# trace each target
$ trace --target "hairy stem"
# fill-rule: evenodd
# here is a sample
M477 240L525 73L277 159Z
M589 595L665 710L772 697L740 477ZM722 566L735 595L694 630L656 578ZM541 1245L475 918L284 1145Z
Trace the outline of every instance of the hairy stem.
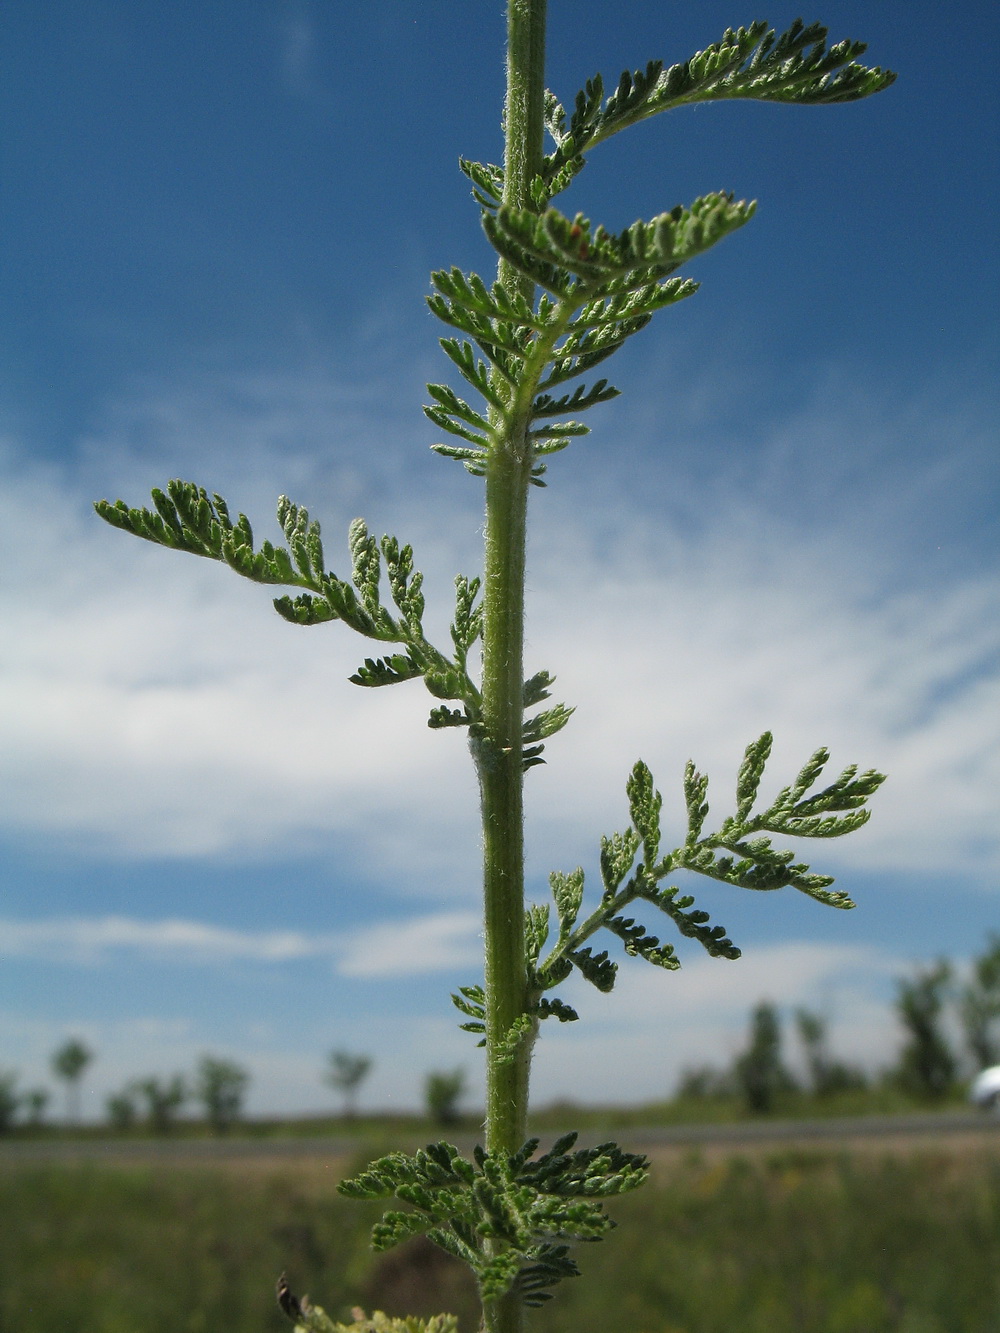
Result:
M484 858L484 913L487 1057L486 1140L489 1151L513 1153L526 1138L530 1041L523 1041L513 1059L501 1059L501 1049L512 1026L529 1005L524 940L523 779L522 767L524 582L527 498L532 462L527 415L515 411L491 451L487 469L483 613L483 736L473 742L481 790ZM509 0L507 90L505 113L505 201L519 207L528 203L530 183L542 164L545 24L546 0ZM514 1293L485 1305L484 1326L489 1333L520 1333L524 1325L520 1297ZM502 262L498 273L501 282L533 299L531 282Z

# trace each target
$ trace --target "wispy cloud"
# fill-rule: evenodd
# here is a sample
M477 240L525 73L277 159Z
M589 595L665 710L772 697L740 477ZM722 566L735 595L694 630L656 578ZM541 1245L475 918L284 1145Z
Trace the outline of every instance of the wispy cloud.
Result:
M389 977L450 970L463 966L478 967L481 959L481 921L478 913L454 912L436 914L410 921L390 922L355 933L338 969L345 975L361 977Z
M54 962L99 962L116 953L158 955L209 963L239 959L273 962L286 962L329 951L329 943L313 941L301 933L287 931L251 932L232 930L202 922L176 919L146 921L120 916L97 918L70 917L36 921L0 919L0 954L12 958L31 958Z
M572 726L549 747L550 768L532 773L532 873L584 859L622 817L624 778L638 754L650 763L677 822L679 775L688 756L712 774L716 801L730 788L742 747L768 726L776 732L775 772L786 779L820 743L831 745L834 766L855 760L891 772L871 827L825 852L840 865L988 878L1000 867L1000 573L957 565L929 582L909 582L878 545L862 545L853 508L833 504L820 525L769 512L766 488L719 486L698 523L663 520L641 496L619 510L611 485L593 523L554 490L530 552L529 667L557 670L560 696L578 707ZM10 832L74 840L103 856L274 856L289 848L335 843L342 863L449 898L476 874L475 793L461 736L427 731L428 699L418 684L366 693L345 682L369 646L333 625L298 632L272 614L267 595L213 564L154 550L99 525L85 501L123 464L122 490L136 500L163 465L151 456L128 458L123 441L143 415L140 399L91 440L76 473L33 466L11 452L0 459L0 509L11 552L0 608L7 630L0 666L0 818ZM344 444L343 461L366 432L379 434L373 403L347 386L279 376L217 391L149 392L147 425L172 471L198 453L201 476L243 479L238 503L249 508L272 487L319 494L331 564L344 568L337 526L367 508L414 543L436 609L433 633L445 638L451 576L474 561L475 495L443 525L403 472L377 471L374 492L343 462L323 481L311 448L326 432ZM829 406L812 428L822 442L839 428ZM295 422L306 422L307 449L298 455L289 445ZM857 448L866 459L879 456L874 424Z
M337 972L348 977L403 977L449 970L458 966L475 965L480 952L478 914L453 912L396 920L334 935L285 930L245 931L189 919L142 920L125 916L65 917L37 920L0 918L0 957L58 963L98 965L117 956L144 957L209 966L236 961L285 964L312 958L328 958Z
M315 70L316 37L314 24L307 5L299 0L286 6L287 11L280 22L279 67L282 85L292 96L311 101L317 98L318 92Z

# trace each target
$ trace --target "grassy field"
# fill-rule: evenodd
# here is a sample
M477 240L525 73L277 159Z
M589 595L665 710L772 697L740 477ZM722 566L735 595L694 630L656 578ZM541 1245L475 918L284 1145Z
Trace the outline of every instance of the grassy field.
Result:
M824 1152L668 1153L659 1158L653 1183L613 1208L622 1228L603 1244L583 1247L584 1278L565 1284L554 1302L535 1316L532 1333L917 1333L997 1333L1000 1328L1000 1150L943 1144L930 1149ZM397 1313L460 1313L465 1333L476 1328L475 1300L461 1269L422 1242L381 1257L368 1252L366 1229L377 1210L341 1201L332 1190L341 1164L320 1160L287 1164L268 1160L203 1168L111 1165L5 1166L0 1183L0 1333L268 1333L290 1328L273 1306L273 1280L286 1269L294 1286L339 1314L358 1301Z

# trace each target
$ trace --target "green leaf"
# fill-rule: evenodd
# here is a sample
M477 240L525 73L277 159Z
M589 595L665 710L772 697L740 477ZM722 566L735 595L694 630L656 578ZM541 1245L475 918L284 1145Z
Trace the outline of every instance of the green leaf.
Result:
M481 985L466 987L460 987L458 995L452 994L451 998L454 1005L464 1014L480 1021L485 1020L485 994Z
M617 236L600 227L592 231L590 222L579 213L573 220L551 207L540 215L530 210L502 206L495 215L484 213L483 224L488 237L501 256L555 295L566 298L577 284L584 293L591 289L596 296L646 285L665 277L750 220L755 206L744 201L736 202L730 194L710 194L695 201L688 209L680 205L648 222L638 221Z
M287 596L275 599L273 603L275 610L290 623L302 625L313 625L339 619L338 613L326 599L305 594L301 594L293 599Z
M579 1276L580 1270L574 1261L570 1258L567 1246L542 1245L536 1252L536 1261L523 1267L519 1272L515 1285L524 1305L530 1308L537 1308L552 1297L551 1287L568 1277Z
M857 100L888 88L897 76L877 67L868 69L855 62L867 50L864 43L847 40L826 48L827 29L819 24L805 25L798 19L779 37L762 21L745 28L727 29L720 41L664 71L660 61L650 62L643 71L624 71L613 94L603 102L603 81L596 75L577 96L575 110L567 132L563 110L554 102L549 127L558 148L546 159L545 176L551 181L563 171L567 163L626 127L683 104L738 98L809 105Z
M456 652L456 662L464 667L469 650L482 634L482 608L475 605L481 589L480 578L469 579L461 575L455 578L456 598L455 616L451 626L451 636Z
M697 940L712 957L722 957L735 961L741 956L741 952L727 936L724 927L710 925L709 913L693 908L694 898L689 895L677 898L678 890L674 885L644 895L673 920L682 936Z
M608 401L620 395L620 390L610 385L606 379L600 379L590 388L580 385L571 393L555 398L546 393L538 394L532 405L532 419L585 410L594 405Z
M658 937L647 934L644 927L636 923L633 919L618 916L610 919L605 923L607 928L624 941L626 954L644 959L668 970L677 970L680 966L672 944L661 945Z
M534 1027L535 1019L531 1014L522 1013L515 1020L502 1039L490 1052L490 1059L499 1065L511 1064L515 1059L525 1040L531 1033ZM472 1030L471 1025L462 1025Z
M308 510L292 503L287 496L281 495L277 503L277 519L284 532L296 564L303 576L315 579L324 575L325 567L322 544L320 538L320 524L310 520Z
M540 765L546 762L541 756L545 747L541 744L536 745L522 748L522 771L526 771L532 767Z
M540 671L526 681L523 688L523 705L525 709L545 700L550 697L549 687L554 683L555 677L546 671Z
M642 839L644 861L647 868L652 867L658 854L660 835L659 817L663 799L659 792L655 790L651 773L647 766L640 760L635 765L626 786L633 826Z
M218 494L209 499L207 492L193 483L174 479L168 483L166 493L156 488L152 493L154 510L130 508L122 501L95 503L95 511L111 525L157 544L226 563L238 573L258 583L309 586L315 581L315 573L309 566L306 573L294 567L290 552L266 542L258 553L254 551L252 530L248 519L241 513L235 526L231 521L225 501ZM313 543L321 551L317 529Z
M606 1197L631 1191L643 1182L648 1174L649 1162L645 1156L624 1151L615 1143L607 1141L590 1148L571 1151L578 1137L574 1131L559 1138L548 1152L538 1158L530 1157L515 1172L515 1182L531 1185L540 1192L565 1197Z
M753 806L764 769L771 752L773 738L771 732L764 732L758 740L747 747L737 780L737 821L741 823L745 822Z
M584 890L584 870L580 867L568 874L556 871L550 874L549 883L556 907L560 925L560 936L563 940L568 937L576 921L582 902Z
M474 342L487 357L491 365L503 375L510 383L514 383L518 368L518 362L523 360L525 355L524 337L519 337L510 326L492 322L489 317L475 310L466 309L459 301L451 301L437 293L426 298L429 309L443 322L472 336Z
M466 416L475 415L471 409L466 412L453 415L443 408L434 406L424 406L423 410L426 416L445 431L469 441L483 451L487 450L490 443L490 436L460 423ZM439 446L435 451L440 453L444 452Z
M826 788L812 796L801 800L796 799L788 816L789 827L797 821L805 821L818 814L830 811L858 811L885 780L885 776L871 769L856 777L857 765L850 765ZM818 752L817 759L821 754L825 764L826 750ZM792 791L798 796L798 782Z
M549 935L549 904L530 905L525 912L525 925L526 957L529 963L533 967Z
M477 1146L472 1163L465 1160L451 1144L433 1143L413 1155L391 1153L339 1187L348 1197L369 1198L395 1195L418 1211L412 1214L389 1209L372 1233L379 1249L419 1233L472 1265L482 1288L498 1296L515 1287L526 1302L538 1304L553 1284L577 1271L566 1257L565 1240L599 1240L614 1224L605 1214L601 1200L638 1187L647 1176L646 1158L624 1152L612 1142L573 1152L575 1133L561 1137L546 1154L535 1158L538 1140L530 1139L515 1154L490 1154ZM523 1038L511 1029L512 1044ZM533 1018L521 1015L530 1027Z
M432 729L442 729L452 727L463 727L469 725L470 719L467 713L461 709L450 709L444 705L431 710L428 721L428 726Z
M560 704L525 720L522 733L523 741L531 743L546 739L564 728L576 709Z
M430 446L431 450L443 457L463 462L474 474L483 475L488 454L485 449L449 445L441 443L436 443ZM469 466L470 462L474 466Z
M426 670L424 674L425 685L429 692L436 698L448 700L453 699L464 699L467 692L467 680L461 672L449 666L443 666L437 669Z
M398 683L422 676L423 668L406 654L395 654L383 659L366 658L364 664L348 679L356 685L368 687L379 687Z
M352 560L352 582L360 595L366 610L373 620L378 619L382 609L380 595L381 562L378 542L369 534L364 519L355 518L349 526L348 539Z
M417 1235L425 1233L433 1224L433 1218L418 1213L390 1210L385 1212L379 1222L373 1226L371 1236L372 1248L377 1252L385 1251Z
M496 1300L505 1294L515 1282L520 1265L520 1257L515 1251L505 1251L482 1264L477 1273L481 1295L484 1301Z
M494 390L490 381L489 365L476 357L472 345L468 342L450 338L441 338L439 342L444 351L458 368L463 377L494 407L501 412L506 410L506 405L501 395Z
M540 1020L550 1017L555 1017L561 1022L576 1021L580 1018L576 1010L556 997L542 997L533 1011Z
M612 896L632 867L641 841L639 834L631 828L625 832L612 834L610 838L602 836L600 859L602 878L606 897Z
M610 960L606 950L595 955L590 947L568 952L567 956L587 980L603 993L608 993L613 989L617 972L617 964Z
M688 818L687 846L693 847L698 842L709 808L706 798L708 783L708 777L697 772L692 761L688 761L685 769L684 782L684 792Z
M493 207L501 202L503 190L504 173L501 167L491 164L484 164L460 158L459 163L460 168L473 183L473 194L482 207Z

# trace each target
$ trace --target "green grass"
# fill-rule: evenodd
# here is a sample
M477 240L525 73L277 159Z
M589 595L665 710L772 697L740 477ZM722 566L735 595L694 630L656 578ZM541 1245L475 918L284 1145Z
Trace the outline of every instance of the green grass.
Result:
M578 1106L569 1102L553 1103L531 1114L532 1133L558 1131L568 1127L595 1130L753 1121L917 1114L969 1110L965 1090L956 1086L946 1098L933 1101L916 1099L889 1083L819 1097L795 1089L777 1096L773 1110L766 1115L752 1114L740 1096L676 1097L664 1101L631 1106L608 1107Z
M906 1155L803 1152L709 1159L692 1156L659 1169L657 1183L614 1205L622 1228L604 1244L582 1247L583 1278L564 1284L554 1302L534 1316L533 1333L965 1333L996 1333L1000 1326L1000 1154L941 1152ZM337 1315L358 1301L399 1313L450 1309L463 1316L466 1333L475 1329L475 1303L461 1272L428 1247L371 1256L365 1231L375 1212L337 1198L330 1169L245 1165L200 1170L98 1166L5 1167L0 1187L0 1333L265 1333L290 1328L273 1307L273 1283L280 1271Z
M952 1157L924 1155L904 1158L796 1153L776 1154L753 1162L737 1156L708 1167L691 1158L667 1186L634 1195L619 1207L621 1250L612 1241L588 1255L588 1276L567 1290L567 1304L538 1321L538 1332L620 1329L635 1333L879 1333L996 1333L1000 1328L1000 1159L958 1162Z

